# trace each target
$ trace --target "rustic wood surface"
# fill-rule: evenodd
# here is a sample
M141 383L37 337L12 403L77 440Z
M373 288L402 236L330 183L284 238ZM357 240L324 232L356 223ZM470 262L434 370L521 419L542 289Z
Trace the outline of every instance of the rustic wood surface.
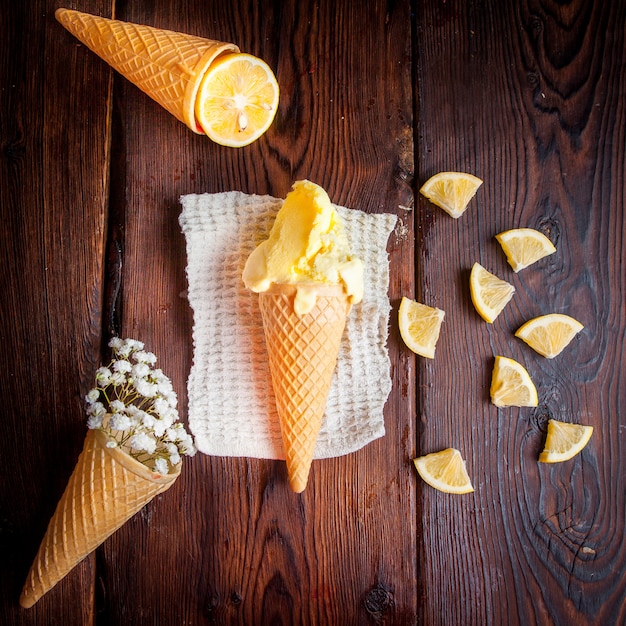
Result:
M232 42L271 64L281 86L281 101L275 123L259 141L240 150L221 147L191 132L72 37L53 18L59 1L5 2L0 10L0 205L2 234L0 394L0 624L231 624L618 625L626 623L626 441L626 315L626 185L626 2L543 0L384 2L251 2L83 1L70 8ZM320 183L338 205L398 215L399 223L389 240L391 312L389 342L393 388L385 409L386 435L347 457L316 461L305 493L291 494L282 462L197 455L185 463L180 481L127 523L31 609L20 609L17 601L29 566L81 449L86 427L82 401L112 333L139 338L159 356L159 364L174 382L186 421L186 382L192 358L192 314L185 297L185 243L178 223L180 194L234 190L283 197L301 177ZM447 311L434 361L414 357L402 344L395 319L403 294ZM551 362L537 356L512 334L528 318L555 310L579 318L586 327L565 353ZM463 451L476 491L464 496L443 495L419 481L411 459L451 445ZM524 362L539 389L537 409L496 409L488 400L490 372L496 353ZM416 193L422 182L440 170L470 171L485 180L466 215L454 221ZM473 310L468 289L469 269L475 260L515 284L516 297L493 325L486 325ZM514 275L493 235L520 225L538 228L555 242L558 253ZM590 443L576 459L550 467L537 464L549 417L595 426Z

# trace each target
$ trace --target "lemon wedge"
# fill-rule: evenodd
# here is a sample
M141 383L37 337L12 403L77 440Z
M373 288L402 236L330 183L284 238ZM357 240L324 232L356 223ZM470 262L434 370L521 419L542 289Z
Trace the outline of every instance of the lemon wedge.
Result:
M547 435L544 448L539 457L539 462L550 463L554 463L569 460L580 452L588 444L593 432L594 427L562 422L552 419L548 421Z
M271 124L277 112L279 99L279 87L273 72L264 61L249 54L239 53L232 53L219 58L213 63L202 80L195 108L197 121L207 135L218 144L231 147L240 147L250 144L264 134Z
M543 258L557 251L550 239L540 232L530 228L520 228L505 231L494 236L500 244L507 257L508 262L516 273Z
M496 356L492 376L490 392L492 404L499 407L520 406L529 406L533 407L538 405L538 396L536 388L527 371L520 363L508 357Z
M415 353L428 358L434 358L436 344L439 337L441 325L445 314L442 310L419 303L403 296L400 305L398 315L400 334L406 345Z
M565 314L552 313L534 318L526 322L515 332L515 336L521 339L537 352L547 358L554 358L561 352L584 327L579 321Z
M470 275L470 291L472 301L476 310L486 322L491 323L495 320L513 296L515 289L511 284L489 272L479 263L474 263Z
M469 203L484 181L471 174L460 172L440 172L427 180L420 189L420 193L455 219L460 217L465 211Z
M414 463L421 478L429 485L442 492L460 494L469 493L474 491L470 478L467 472L465 462L458 450L453 448L448 448L441 451L425 455L414 459Z

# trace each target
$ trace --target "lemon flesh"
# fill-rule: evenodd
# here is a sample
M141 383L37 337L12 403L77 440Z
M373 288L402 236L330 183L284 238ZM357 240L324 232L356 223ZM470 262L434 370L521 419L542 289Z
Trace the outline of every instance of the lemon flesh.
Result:
M205 133L218 144L231 147L240 147L250 144L264 134L272 123L278 109L279 87L273 72L263 60L248 54L240 53L233 53L218 58L211 66L204 77L200 86L195 108L197 121Z
M470 275L470 292L472 301L476 310L479 314L486 322L491 323L496 319L513 296L515 289L512 285L489 272L479 263L474 263Z
M565 314L552 313L529 320L516 331L515 336L526 342L530 347L543 356L551 359L560 354L563 350L584 327L579 321Z
M538 396L536 388L527 371L520 363L507 357L496 356L492 376L490 391L491 400L494 405L500 407L521 406L529 406L533 407L538 405Z
M565 461L570 459L582 451L589 441L593 432L593 427L589 426L562 422L556 420L550 419L548 423L547 435L544 449L539 456L539 461L545 463L553 463Z
M469 493L474 491L470 478L467 472L465 462L458 450L453 448L448 448L441 451L422 456L414 459L414 463L421 478L429 485L442 492L460 494Z
M556 248L552 243L549 238L539 231L529 228L520 228L505 231L494 236L500 244L506 255L508 263L516 273L543 258L556 252Z
M428 358L434 358L436 345L439 337L442 322L446 313L442 310L419 303L403 296L398 312L399 328L401 336L406 345L415 353Z
M457 220L465 211L469 203L483 182L481 179L471 174L460 172L440 172L427 180L420 189L420 193L433 203L441 208Z

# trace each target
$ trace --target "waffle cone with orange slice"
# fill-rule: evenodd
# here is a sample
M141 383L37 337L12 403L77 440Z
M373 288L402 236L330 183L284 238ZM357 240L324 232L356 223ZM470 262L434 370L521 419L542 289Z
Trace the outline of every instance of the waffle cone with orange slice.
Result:
M98 430L89 430L82 451L66 488L57 506L27 577L20 599L21 607L28 608L32 606L74 568L79 563L157 495L170 488L180 473L180 465L170 474L160 475L152 471L119 448L107 448L107 435Z
M349 300L341 286L321 285L315 288L317 302L311 311L303 315L296 314L294 310L295 286L278 284L259 294L259 304L262 316L270 369L277 410L279 416L290 486L294 492L301 493L306 487L317 439L325 412L326 403L337 361L341 340L350 306Z

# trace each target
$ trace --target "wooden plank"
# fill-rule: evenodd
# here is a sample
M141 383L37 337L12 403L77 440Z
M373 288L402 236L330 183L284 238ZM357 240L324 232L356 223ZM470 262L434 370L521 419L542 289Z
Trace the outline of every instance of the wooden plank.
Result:
M239 150L226 149L192 133L127 82L116 79L113 163L123 163L124 180L112 180L112 209L120 211L123 228L123 268L121 333L143 339L159 356L161 367L172 377L184 412L186 379L191 363L191 312L180 294L186 290L184 241L177 223L182 193L232 190L284 196L295 180L307 177L325 186L334 202L374 212L400 213L410 234L413 216L398 207L412 205L412 103L410 77L410 24L408 3L400 3L387 12L382 2L363 9L344 2L338 8L307 2L286 2L274 7L215 2L174 9L170 2L153 2L148 9L135 3L118 10L118 18L236 42L243 50L264 58L275 70L283 92L275 124L259 142ZM414 475L409 465L413 448L414 382L409 358L400 352L396 333L390 343L394 368L394 392L387 405L387 437L348 457L317 462L311 483L302 497L289 492L283 462L198 456L186 464L181 481L111 538L102 549L99 574L104 588L103 618L113 623L179 622L266 623L271 621L294 624L361 623L370 617L408 623L416 620ZM412 236L391 238L392 301L413 289Z
M1 47L0 154L0 221L3 231L0 317L2 329L0 393L3 399L3 421L0 431L0 482L2 561L0 567L1 623L82 624L91 622L94 609L94 557L90 557L33 608L26 611L17 605L21 588L52 513L64 489L82 445L85 430L82 400L99 359L103 258L108 161L107 135L110 101L110 72L92 59L55 20L49 2L7 3L2 10L4 27ZM105 13L102 3L85 3L85 9Z
M412 17L408 3L298 3L170 3L117 3L117 17L234 42L274 66L283 92L276 123L260 141L242 150L228 150L192 133L77 42L55 22L49 2L2 8L3 38L0 59L0 220L4 241L0 306L3 418L0 427L0 624L181 623L607 624L626 623L623 462L625 247L624 211L626 55L624 3L421 3ZM316 462L309 487L301 497L289 492L282 462L198 456L188 462L178 483L142 511L28 612L17 606L21 584L81 448L85 428L81 397L90 386L104 337L116 331L145 340L174 382L185 416L185 385L191 362L192 314L185 300L185 247L178 223L180 194L234 189L284 197L294 180L306 177L322 184L336 203L375 212L394 212L403 220L390 240L392 318L389 343L394 389L386 407L386 437L347 457ZM422 199L413 207L413 135L419 167L417 185L440 169L470 170L486 180L467 213L456 222ZM413 295L447 311L435 361L415 360L402 344L394 321L401 295ZM547 362L514 338L513 332L526 318L556 310L578 317L587 327L561 357ZM417 479L410 458L451 445L463 450L477 492L454 498L434 491ZM526 364L540 392L539 408L495 410L487 394L494 353L511 356ZM475 259L515 284L515 298L495 324L487 326L472 309L467 282ZM492 236L505 228L527 225L543 230L557 243L557 254L515 275ZM536 463L549 417L593 424L594 436L579 458L550 468ZM91 2L80 9L110 15L111 3Z
M624 33L625 3L490 3L423 3L418 12L419 182L440 170L470 171L486 181L465 215L456 222L420 199L419 281L424 302L444 308L446 317L435 363L421 364L419 454L454 445L463 451L477 492L456 498L419 486L420 552L420 590L423 624L614 624L626 622L624 523L624 407L626 388L623 374L625 318L624 171L626 64ZM567 313L584 322L586 329L554 362L540 358L512 335L525 319L553 311ZM526 365L539 390L539 408L498 410L489 403L490 372L495 354L510 356ZM522 225L545 231L556 244L557 253L515 276L493 238L497 232ZM509 281L518 289L512 303L490 327L473 311L468 288L469 269L475 260ZM548 418L591 424L596 429L590 443L577 459L552 467L537 464Z

